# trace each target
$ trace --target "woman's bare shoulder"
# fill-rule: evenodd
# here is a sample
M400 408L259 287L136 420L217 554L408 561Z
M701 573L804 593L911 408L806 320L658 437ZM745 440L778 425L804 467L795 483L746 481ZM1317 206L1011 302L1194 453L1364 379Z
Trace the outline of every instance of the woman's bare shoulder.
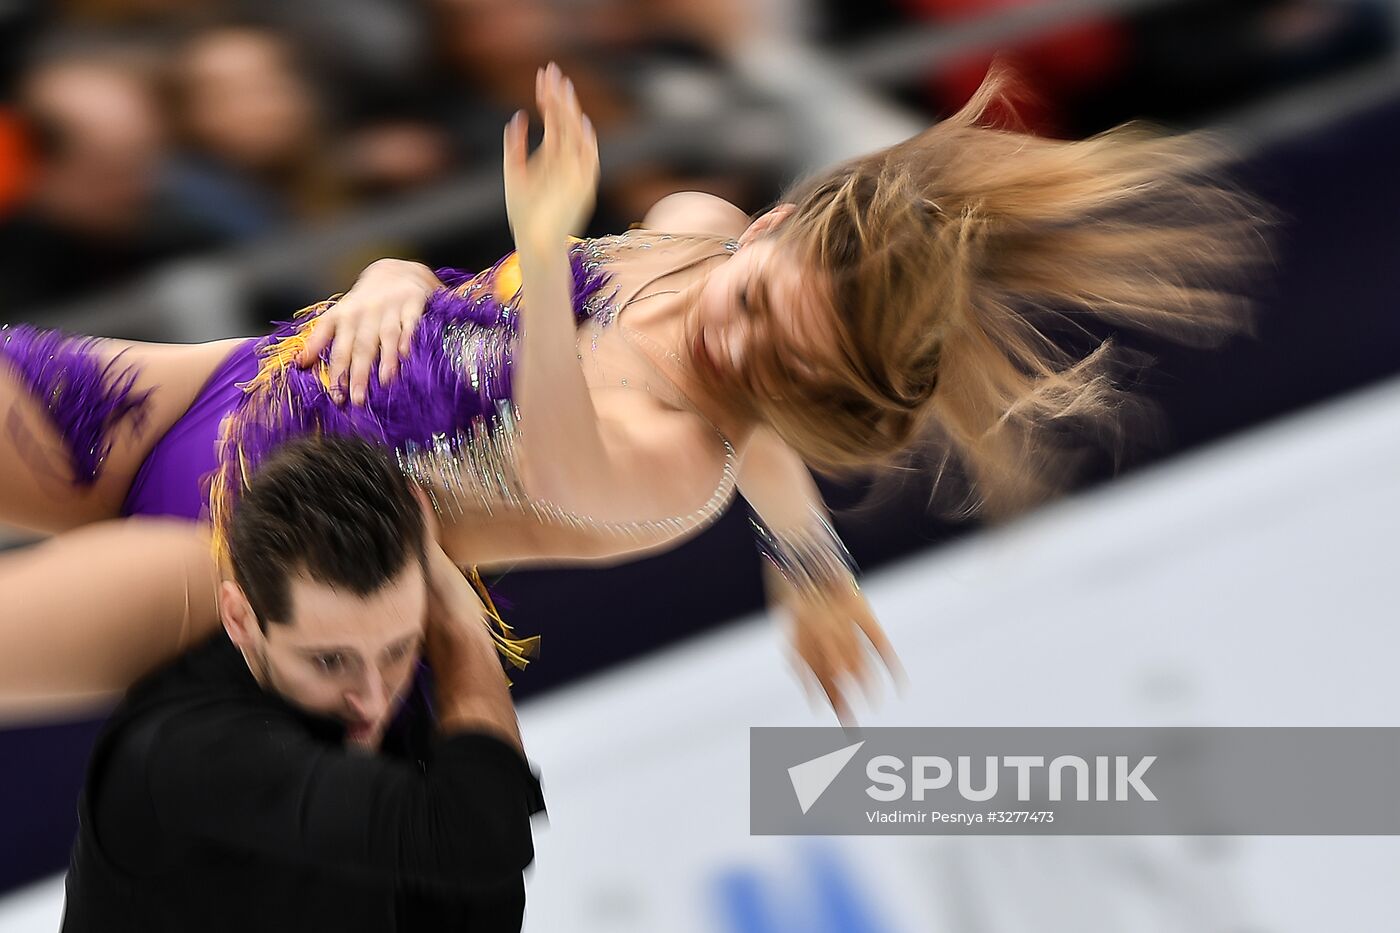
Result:
M723 198L699 191L681 191L664 196L650 208L641 223L642 228L669 233L704 233L737 238L747 229L750 219L746 213Z

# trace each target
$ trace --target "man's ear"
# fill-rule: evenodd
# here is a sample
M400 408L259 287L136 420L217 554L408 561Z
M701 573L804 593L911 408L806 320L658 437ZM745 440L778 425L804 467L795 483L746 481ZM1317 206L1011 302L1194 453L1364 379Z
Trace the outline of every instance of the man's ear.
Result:
M261 632L256 616L242 590L234 581L225 580L220 583L219 596L219 607L221 619L231 641L242 650L254 647Z

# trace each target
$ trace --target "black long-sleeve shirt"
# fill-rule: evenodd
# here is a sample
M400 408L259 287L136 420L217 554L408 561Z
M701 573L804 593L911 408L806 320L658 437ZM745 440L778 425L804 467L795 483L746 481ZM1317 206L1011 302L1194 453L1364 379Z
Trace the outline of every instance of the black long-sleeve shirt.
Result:
M375 931L399 930L518 931L524 915L523 869L534 859L529 817L545 808L538 779L517 749L487 732L434 733L430 711L420 699L410 700L379 755L345 747L342 723L306 713L257 683L223 632L132 689L97 740L79 805L80 826L67 879L64 933L103 931Z

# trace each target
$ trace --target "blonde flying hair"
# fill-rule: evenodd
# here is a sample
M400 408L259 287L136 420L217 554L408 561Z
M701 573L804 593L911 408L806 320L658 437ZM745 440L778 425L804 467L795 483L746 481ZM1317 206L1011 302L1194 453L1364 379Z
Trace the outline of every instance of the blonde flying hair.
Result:
M848 161L799 182L782 198L796 208L773 235L807 268L819 270L838 336L840 361L794 366L794 352L769 327L736 383L722 388L747 414L771 425L810 465L831 471L900 464L931 454L939 478L961 477L969 491L954 516L1006 517L1069 486L1085 445L1066 438L1070 426L1123 440L1126 430L1154 423L1154 407L1122 386L1117 371L1126 358L1111 334L1088 353L1075 353L1047 337L1039 324L1084 313L1195 346L1209 346L1254 327L1251 305L1233 289L1266 253L1263 208L1219 178L1222 149L1200 133L1173 135L1129 123L1081 141L1049 139L988 125L988 108L1006 101L1007 73L998 67L961 111L904 142ZM756 308L759 324L771 310Z

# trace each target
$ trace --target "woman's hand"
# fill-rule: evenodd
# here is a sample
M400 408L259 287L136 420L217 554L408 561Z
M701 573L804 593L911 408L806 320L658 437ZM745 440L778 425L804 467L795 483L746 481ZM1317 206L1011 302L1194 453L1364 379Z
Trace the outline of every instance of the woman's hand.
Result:
M769 590L776 593L775 601L788 617L790 644L797 657L793 667L812 696L820 686L843 725L854 725L847 697L848 680L857 683L868 697L872 696L875 675L866 643L873 647L898 687L907 686L907 676L888 638L853 580L829 584L820 591L799 592L765 568L770 577Z
M536 74L536 99L544 121L544 136L540 147L531 155L527 154L529 119L524 110L516 112L504 131L504 180L507 211L512 234L518 247L524 242L549 248L582 231L594 208L599 177L598 141L591 122L582 112L572 83L553 62Z
M411 338L429 296L442 284L428 267L418 263L386 258L372 263L363 271L350 291L318 317L298 362L303 367L313 365L329 345L330 349L329 368L333 399L344 403L347 386L351 403L361 405L365 401L371 369L377 356L379 360L378 379L381 385L388 384L397 375L400 357L408 353Z

